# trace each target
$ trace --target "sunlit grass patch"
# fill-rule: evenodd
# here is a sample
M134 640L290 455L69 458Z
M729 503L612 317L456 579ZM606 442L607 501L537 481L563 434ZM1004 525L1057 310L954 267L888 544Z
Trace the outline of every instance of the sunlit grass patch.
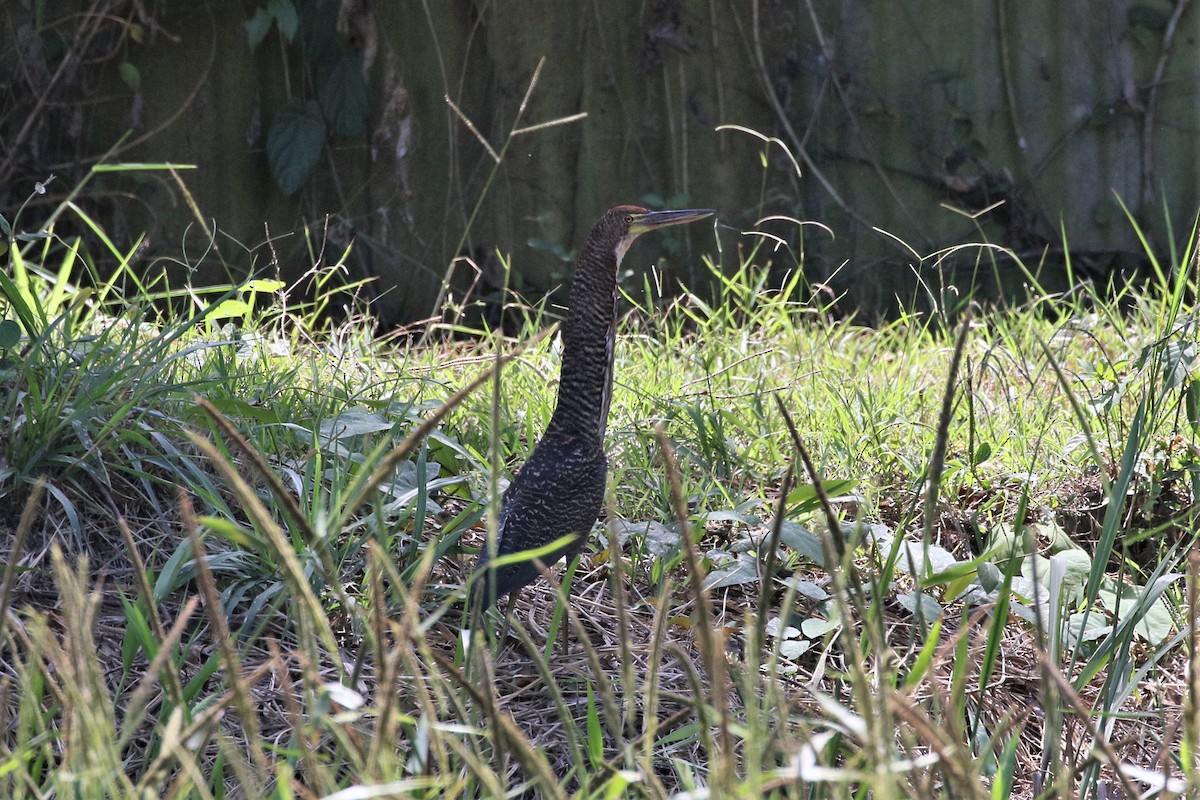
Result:
M1161 784L1165 796L1195 791L1196 694L1186 670L1197 577L1186 578L1200 486L1192 244L1150 284L1113 299L1089 289L1013 307L909 315L873 328L836 315L797 273L782 287L771 286L753 248L741 263L706 263L716 297L686 289L665 300L652 281L625 283L608 447L613 466L609 515L571 575L569 607L549 580L530 588L502 642L491 624L468 652L458 637L463 589L498 493L528 456L554 406L558 368L552 308L520 307L504 336L451 318L425 336L381 338L333 264L314 264L321 300L296 306L291 287L264 282L171 291L142 284L89 293L73 275L87 259L51 232L11 244L0 300L0 500L10 512L0 557L0 794L7 796L450 796L1094 797ZM345 290L356 313L334 323L323 307Z

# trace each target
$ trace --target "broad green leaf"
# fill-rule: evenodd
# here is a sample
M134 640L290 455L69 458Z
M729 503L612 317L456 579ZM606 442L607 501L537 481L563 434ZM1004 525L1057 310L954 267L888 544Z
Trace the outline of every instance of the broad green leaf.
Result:
M641 777L638 772L631 770L617 770L604 785L601 790L605 800L616 800L627 795L626 789L633 784L641 782Z
M955 561L922 580L923 585L932 586L947 584L963 580L974 580L980 566L985 562L978 558L967 561ZM931 549L936 548L949 556L949 552L933 545ZM935 557L931 555L931 561Z
M257 623L258 617L263 609L278 593L287 587L282 581L276 581L252 597L251 601L243 615L243 630L250 630Z
M1164 374L1163 389L1168 391L1176 388L1186 381L1196 360L1197 352L1197 347L1195 343L1184 339L1173 339L1166 343L1163 350Z
M1051 563L1058 562L1062 564L1063 573L1062 586L1059 588L1067 602L1074 602L1081 596L1087 584L1092 564L1090 556L1082 550L1066 550L1055 554L1048 560L1040 555L1025 559L1021 571L1024 578L1033 581L1036 573L1036 579L1045 585L1049 575Z
M773 638L788 639L793 639L801 637L801 630L792 626L786 626L779 617L773 617L765 624L765 631L767 635Z
M334 440L388 431L394 427L394 423L382 415L373 413L352 411L340 414L335 417L324 420L320 426L318 434L320 440L324 443Z
M278 24L281 32L287 42L291 43L294 39L298 28L299 21L297 12L292 0L269 0L267 7L267 12L274 17Z
M287 285L284 281L273 279L253 279L246 283L243 288L249 291L270 293L282 289Z
M668 526L656 521L637 521L621 519L617 519L614 524L619 542L623 544L630 535L637 535L642 537L645 549L647 553L657 559L668 558L679 548L681 540L678 530L673 526Z
M1000 569L994 564L988 561L980 562L977 572L977 577L979 584L985 591L990 592L994 591L999 586L1002 581L1004 576Z
M814 617L804 619L801 625L801 631L803 635L811 639L821 638L826 634L840 627L840 622Z
M984 554L991 559L1006 558L1016 555L1023 555L1025 551L1025 540L1023 535L1019 536L1012 523L998 523L988 528L988 544Z
M369 105L368 85L362 71L361 57L347 50L327 71L318 91L318 98L325 120L331 133L336 136L351 137L361 135L365 127Z
M711 571L705 578L704 584L709 590L751 583L758 581L757 559L750 553L740 553L737 558Z
M1030 525L1032 533L1037 540L1046 540L1050 554L1070 550L1083 550L1060 525L1053 522Z
M69 241L65 241L66 247L62 260L58 268L53 287L45 304L49 316L57 316L62 309L67 299L67 293L71 274L78 255L79 237L75 237ZM91 294L92 289L80 289L72 292L71 303L77 306L85 302L85 298Z
M903 539L896 550L895 565L897 570L911 574L915 573L932 582L944 582L974 571L975 565L971 562L960 562L946 549L934 544L925 545L920 542L912 542ZM882 553L889 553L894 545L894 534L888 533L875 534L876 545Z
M278 111L269 129L266 148L269 168L273 178L284 195L293 195L301 188L311 175L319 160L326 137L325 123L319 105L314 101L293 100Z
M281 420L277 409L270 405L256 405L236 396L209 396L209 402L226 417L233 417L252 421L263 424L279 424Z
M1157 645L1165 641L1174 632L1174 623L1167 600L1160 595L1149 607L1142 610L1142 616L1135 626L1135 633L1150 644ZM1113 614L1120 613L1122 619L1127 618L1134 610L1142 596L1146 591L1146 587L1140 585L1120 584L1110 578L1105 578L1097 594L1099 602Z
M126 61L122 61L118 68L119 73L122 80L131 91L137 93L140 89L141 76L139 69L132 62Z
M40 335L48 323L45 313L37 299L30 291L27 269L18 246L14 241L9 248L10 262L12 266L12 279L0 269L0 299L7 301L25 329L26 333L32 338Z
M253 53L265 38L271 27L272 17L266 10L260 7L256 11L253 17L243 22L250 48Z
M118 591L118 597L122 606L125 618L126 628L122 643L122 661L123 675L127 675L132 667L134 657L138 648L145 652L148 659L153 659L158 650L158 644L143 613L134 600L129 599L124 592Z
M1068 641L1075 646L1079 644L1098 640L1109 635L1113 627L1106 616L1093 610L1089 615L1081 612L1070 615L1067 622Z
M241 318L246 316L250 311L249 305L242 300L230 298L223 301L208 311L205 315L205 319L209 321Z
M782 658L793 660L797 659L812 647L812 640L806 639L788 639L780 642L779 647L779 653Z
M799 524L791 521L784 521L781 526L780 537L780 542L821 567L825 567L825 557L821 540L815 535Z
M21 325L14 320L6 319L0 321L0 350L7 350L15 348L21 339Z
M943 612L943 608L934 597L927 592L898 593L895 600L912 615L917 616L920 609L920 615L927 621L935 621L941 618Z
M789 586L794 587L797 593L802 596L819 602L823 602L829 599L830 596L826 590L811 581L795 578L791 578L784 582Z

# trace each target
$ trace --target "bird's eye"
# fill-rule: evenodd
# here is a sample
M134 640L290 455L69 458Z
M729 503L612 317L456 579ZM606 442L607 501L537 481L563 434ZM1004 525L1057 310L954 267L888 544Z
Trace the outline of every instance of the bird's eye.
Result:
M627 214L624 219L625 223L632 224L635 220L634 216L630 214Z

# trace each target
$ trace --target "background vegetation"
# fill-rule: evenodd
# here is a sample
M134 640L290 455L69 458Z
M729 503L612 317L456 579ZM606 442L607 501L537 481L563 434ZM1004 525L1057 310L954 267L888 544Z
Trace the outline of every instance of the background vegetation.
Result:
M167 175L110 174L87 187L90 211L121 241L148 235L133 265L144 274L183 269L174 257L186 247L189 267L208 281L264 263L263 241L272 239L285 281L304 272L309 240L355 245L346 263L354 276L376 278L367 288L387 322L422 320L437 306L452 259L463 257L448 281L455 294L495 301L505 281L496 253L515 256L512 285L535 297L570 278L571 249L602 210L618 202L718 208L726 223L743 230L770 214L822 221L838 234L803 241L808 277L845 295L844 308L879 317L925 299L912 278L915 267L929 283L979 284L976 292L1020 294L1023 277L1010 261L994 274L970 258L935 260L939 249L983 236L1016 252L1054 289L1065 282L1064 234L1074 250L1074 272L1106 282L1148 267L1118 203L1129 206L1157 255L1167 257L1169 230L1185 230L1197 205L1196 68L1200 17L1189 0L1126 0L1105 3L1002 0L949 10L937 2L806 0L621 0L602 4L532 0L521 5L473 0L368 3L351 0L151 3L111 0L70 3L5 1L1 29L0 208L13 208L52 173L61 178L30 210L45 215L105 153L129 161L196 164L185 189ZM781 149L769 151L766 191L756 142L721 125L739 125L780 137L803 167L802 181ZM708 276L692 267L702 249L691 232L691 258L674 260L669 278L699 289ZM779 221L767 228L799 246L796 228ZM639 248L632 257L640 269L654 254Z
M976 319L908 315L879 330L838 319L804 296L802 270L773 291L766 259L794 258L770 236L746 237L735 261L702 263L720 292L664 301L652 282L626 284L609 446L614 469L609 517L583 561L527 594L503 637L491 619L466 648L459 635L462 589L504 483L526 458L552 409L557 358L541 307L512 305L523 325L512 339L468 330L452 307L428 344L377 337L366 315L331 324L324 307L353 295L344 264L313 251L311 272L296 286L263 279L211 287L106 281L77 255L78 239L21 227L17 216L2 276L0 498L12 523L0 529L0 794L16 798L71 797L1019 797L1194 796L1198 788L1195 635L1200 564L1190 564L1200 483L1196 444L1195 228L1169 264L1147 255L1156 279L1148 292L1049 294L1032 281L1029 303ZM71 201L56 209L104 240L106 234ZM138 247L109 243L108 257L124 264ZM559 580L572 585L571 603L554 601Z

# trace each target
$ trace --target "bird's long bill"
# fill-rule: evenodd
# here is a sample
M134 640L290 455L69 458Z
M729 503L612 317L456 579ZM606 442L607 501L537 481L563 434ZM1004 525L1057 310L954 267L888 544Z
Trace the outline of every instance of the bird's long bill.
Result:
M689 209L680 210L649 211L635 215L635 219L630 226L630 233L637 235L649 231L668 226L687 223L706 218L715 214L715 209Z

